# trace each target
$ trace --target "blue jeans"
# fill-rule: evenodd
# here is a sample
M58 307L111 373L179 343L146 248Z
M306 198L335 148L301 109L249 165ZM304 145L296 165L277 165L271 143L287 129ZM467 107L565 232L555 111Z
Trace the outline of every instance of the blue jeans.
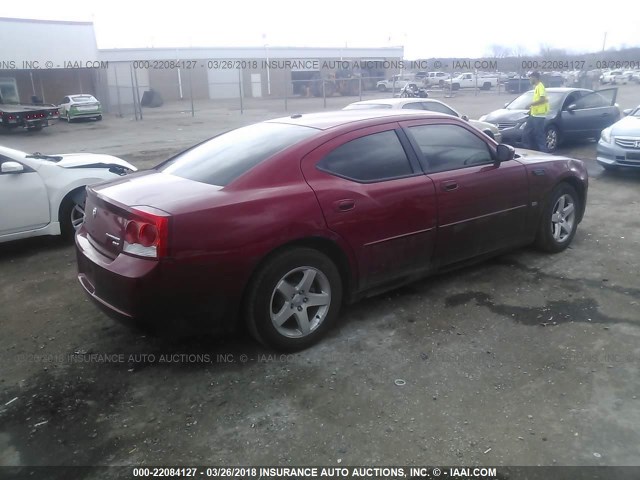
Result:
M523 133L523 143L526 148L543 152L547 152L545 131L544 127L545 123L545 117L537 117L529 115Z

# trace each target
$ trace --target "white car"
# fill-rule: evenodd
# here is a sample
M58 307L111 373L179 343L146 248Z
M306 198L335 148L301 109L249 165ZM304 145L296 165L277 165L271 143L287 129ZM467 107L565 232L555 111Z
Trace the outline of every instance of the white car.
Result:
M0 146L0 243L30 237L44 235L63 235L70 239L84 220L85 189L87 185L115 179L130 172L137 171L136 167L121 159L109 155L85 153L52 155L32 154Z
M89 94L76 94L74 95L69 95L64 97L58 107L61 120L62 119L66 119L68 123L69 123L78 118L91 118L97 120L102 120L102 107L100 102L93 96Z
M601 76L599 81L603 84L611 83L609 84L617 84L621 83L626 84L629 78L624 76L623 71L618 70L604 72Z
M500 144L502 136L498 128L493 124L476 120L470 120L466 115L462 115L453 108L443 102L434 99L424 98L390 98L388 99L375 99L356 102L349 104L342 110L370 109L414 109L431 111L455 116L467 121L474 127L481 131Z

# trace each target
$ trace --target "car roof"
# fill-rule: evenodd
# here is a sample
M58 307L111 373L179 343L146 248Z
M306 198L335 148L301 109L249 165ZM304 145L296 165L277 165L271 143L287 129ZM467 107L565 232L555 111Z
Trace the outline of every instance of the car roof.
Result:
M402 121L425 118L437 118L448 119L453 118L448 115L421 110L402 110L380 109L364 109L360 110L343 110L327 112L302 114L296 114L286 117L282 117L266 121L268 123L284 123L305 126L314 128L324 130L349 124L360 123L365 124L372 123L376 123L375 120Z

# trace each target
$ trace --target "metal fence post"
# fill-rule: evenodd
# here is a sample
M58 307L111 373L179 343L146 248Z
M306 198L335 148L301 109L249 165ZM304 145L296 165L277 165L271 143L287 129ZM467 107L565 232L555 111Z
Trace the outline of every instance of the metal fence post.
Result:
M285 111L288 111L288 82L285 74L284 83L284 105Z
M132 93L132 104L134 111L135 120L138 121L138 112L136 104L135 89L134 81L133 76L133 67L131 63L130 64L130 73Z
M243 113L243 99L242 84L242 80L241 75L242 77L242 72L240 68L238 68L238 83L240 102L240 110L242 115Z
M116 94L118 105L118 117L121 118L123 117L122 112L121 100L120 93L120 89L118 81L117 66L117 64L114 64L115 86L116 84Z
M323 79L321 80L322 82L323 100L324 107L325 109L327 104L326 101L326 95L325 80Z
M192 73L193 69L189 69L189 86L190 92L191 112L193 118L195 116L194 107L193 92L192 77Z
M139 92L139 87L137 74L137 70L135 68L134 71L134 76L136 88L136 92L137 106L139 110L140 120L143 120L143 116L142 109Z
M475 73L475 96L479 95L478 94L478 73L476 68Z

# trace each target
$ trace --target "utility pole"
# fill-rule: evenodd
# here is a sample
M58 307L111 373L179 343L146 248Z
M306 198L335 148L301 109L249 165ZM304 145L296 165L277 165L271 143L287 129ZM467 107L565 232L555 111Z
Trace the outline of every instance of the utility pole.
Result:
M605 49L607 34L607 31L606 33L605 31L604 36L602 48L602 52L604 53Z

